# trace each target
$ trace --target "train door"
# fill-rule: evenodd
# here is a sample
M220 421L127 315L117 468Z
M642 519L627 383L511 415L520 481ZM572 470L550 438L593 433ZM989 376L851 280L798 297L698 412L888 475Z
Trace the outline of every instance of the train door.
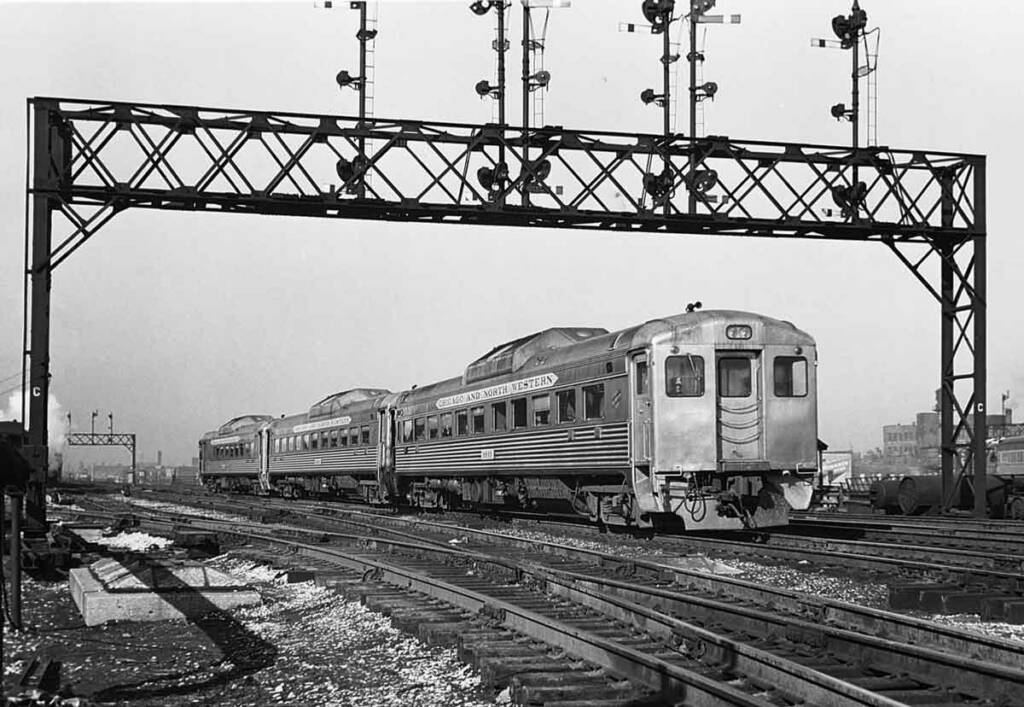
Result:
M651 376L650 357L646 351L632 355L630 365L631 421L630 430L630 451L633 488L639 507L642 511L654 511L658 510L654 494L652 475L654 450L653 437L653 403L651 389Z
M739 351L719 351L716 356L717 384L717 404L719 459L723 464L750 462L764 460L764 444L761 360L759 352Z
M378 410L378 438L377 461L378 500L382 502L395 499L397 495L397 489L394 472L394 453L395 409L387 407Z
M263 427L259 432L258 458L259 464L258 478L261 490L266 493L269 493L271 488L269 477L270 443L270 427Z
M652 451L652 404L649 360L648 353L635 354L632 358L632 423L630 446L632 464L649 467L651 463Z

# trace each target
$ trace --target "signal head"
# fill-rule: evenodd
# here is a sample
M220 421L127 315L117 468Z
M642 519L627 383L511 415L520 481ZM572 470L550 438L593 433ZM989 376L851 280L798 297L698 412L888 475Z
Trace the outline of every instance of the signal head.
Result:
M475 90L478 95L482 98L491 94L492 88L487 80L481 80L475 84Z
M538 72L533 76L535 84L540 87L545 87L549 84L551 76L550 71L542 70Z
M340 70L336 76L336 81L341 89L354 84L358 86L360 78L351 76L347 70Z
M674 9L674 0L643 0L641 9L644 17L652 26L652 33L659 33L665 30L665 26L669 20Z
M846 106L842 103L837 103L831 107L830 111L832 116L838 120L841 120L846 117Z
M493 5L492 0L474 0L474 2L469 5L470 10L475 14L479 16L485 15L490 10Z
M508 167L504 162L500 162L493 167L494 168L485 166L478 169L477 174L478 181L486 190L491 191L496 188L500 189L502 185L508 178Z

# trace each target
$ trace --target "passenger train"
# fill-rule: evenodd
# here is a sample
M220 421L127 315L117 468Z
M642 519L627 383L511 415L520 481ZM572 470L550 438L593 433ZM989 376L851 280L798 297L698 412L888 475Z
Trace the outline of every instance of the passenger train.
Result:
M330 395L305 412L289 416L243 415L204 435L199 443L200 477L207 488L289 496L328 495L425 508L511 509L578 514L607 525L715 530L769 527L788 523L788 510L808 507L817 463L816 349L814 339L788 322L739 311L689 311L613 332L597 328L552 328L502 344L470 363L458 377L399 392L361 387Z

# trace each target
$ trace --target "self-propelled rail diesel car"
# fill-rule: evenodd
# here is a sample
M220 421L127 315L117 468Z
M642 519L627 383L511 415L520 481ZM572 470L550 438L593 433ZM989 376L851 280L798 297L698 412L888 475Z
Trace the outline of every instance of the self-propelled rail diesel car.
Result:
M698 311L654 320L615 333L593 328L553 328L503 344L469 364L459 377L393 394L383 389L355 389L327 397L303 414L277 419L255 414L234 419L200 441L201 477L208 486L295 495L309 493L357 496L370 502L402 503L426 508L497 507L579 513L602 523L642 527L679 522L688 530L765 527L787 523L789 509L806 509L817 464L816 357L815 340L788 322L737 311Z

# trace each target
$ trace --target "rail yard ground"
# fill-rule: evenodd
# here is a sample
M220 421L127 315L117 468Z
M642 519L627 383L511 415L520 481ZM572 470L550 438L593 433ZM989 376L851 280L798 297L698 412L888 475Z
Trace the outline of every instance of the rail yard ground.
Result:
M24 592L28 631L4 634L4 695L28 694L17 681L33 659L62 661L61 694L71 705L75 696L84 703L156 705L199 704L234 705L288 704L295 705L473 705L494 703L494 694L483 694L476 671L458 660L454 650L431 646L394 628L387 618L312 582L291 583L275 569L226 553L208 562L259 589L264 603L196 620L105 624L86 627L68 591L67 581L27 580Z
M728 704L826 704L806 696L827 694L834 704L963 703L1024 704L1014 686L1024 686L1024 627L977 616L909 612L917 642L968 646L951 661L980 656L959 687L926 672L909 676L904 668L922 657L897 655L904 648L877 637L858 638L837 611L847 605L888 617L890 586L883 573L824 565L817 554L806 561L710 552L698 556L667 540L603 534L551 524L433 516L425 518L379 516L373 536L342 547L340 534L361 533L362 511L330 513L318 503L266 504L257 522L247 501L203 496L172 498L137 493L131 500L109 495L84 496L60 513L68 519L106 510L112 519L129 511L141 525L118 533L139 551L161 532L193 522L221 523L219 552L202 562L233 575L259 591L263 603L189 620L85 626L64 580L27 579L23 594L27 631L4 634L4 695L29 694L35 682L19 680L33 660L61 660L60 691L65 704L120 704L469 705L503 703L583 705L601 698L605 704L659 704L670 700L643 682L642 672L608 670L593 645L577 654L512 623L497 606L506 601L550 617L551 626L567 620L579 635L593 635L626 655L632 650L683 675L695 675ZM489 592L495 605L474 612L395 585L386 572L354 572L321 555L329 548L364 562L407 567L417 575L439 577L451 591ZM240 533L262 529L281 538L314 543L312 551L276 548ZM618 594L583 595L598 574L622 577ZM809 610L825 629L817 636L808 611L785 606L794 596L834 603ZM882 658L847 661L845 643L855 640ZM629 603L630 591L653 591L643 619ZM127 550L92 546L81 561ZM720 626L728 603L738 605L734 627ZM785 660L792 663L784 677L760 672ZM1008 686L1002 699L981 693L987 684ZM594 571L581 558L588 552L605 557ZM545 560L554 547L583 554ZM681 568L673 578L646 565ZM755 591L780 593L772 599L749 599ZM904 583L911 577L902 570L889 579ZM301 538L299 526L311 528L311 540ZM660 620L672 628L667 633L652 625ZM878 636L893 635L894 628L881 627Z

